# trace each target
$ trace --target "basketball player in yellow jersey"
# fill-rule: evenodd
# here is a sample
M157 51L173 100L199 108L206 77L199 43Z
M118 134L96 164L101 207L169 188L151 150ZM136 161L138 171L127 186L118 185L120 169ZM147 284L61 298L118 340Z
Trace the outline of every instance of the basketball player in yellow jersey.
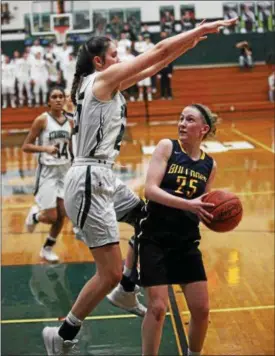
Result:
M33 153L38 153L38 166L36 171L35 196L36 205L32 206L25 222L28 232L33 232L38 222L45 223L51 225L49 234L40 252L40 257L45 259L50 262L56 262L60 259L52 250L58 236L62 228L65 216L64 201L64 178L68 170L71 165L70 144L72 128L70 123L63 113L63 107L65 99L65 95L64 90L58 87L53 87L48 94L48 103L50 110L42 114L35 119L22 147L24 152Z
M168 285L179 284L185 296L191 315L189 330L189 346L188 355L200 355L207 329L209 309L207 281L201 253L198 247L201 239L199 228L199 221L211 222L212 216L206 209L214 204L203 202L202 198L203 194L209 191L213 182L216 171L216 163L212 158L200 149L201 141L215 132L216 116L206 107L200 104L193 104L184 108L180 116L178 124L178 140L163 139L158 144L150 161L145 184L145 196L148 200L144 210L144 216L141 221L140 248L140 273L141 285L145 287L148 297L148 309L142 325L142 355L158 355L164 321L168 303Z
M56 327L46 327L43 331L43 337L48 355L65 354L77 344L75 337L78 333L84 320L100 302L120 281L122 277L122 259L119 244L119 236L114 202L116 191L116 180L112 168L119 151L126 123L127 111L125 99L121 92L141 80L155 74L165 66L204 39L206 34L217 33L222 26L230 26L238 20L236 19L203 23L196 28L163 40L151 49L129 61L120 63L116 46L109 38L97 36L90 38L83 46L79 53L76 65L76 70L71 94L73 102L77 105L76 131L76 155L72 166L67 173L65 183L65 209L73 224L79 226L83 233L83 240L90 249L96 264L96 274L85 284L72 308L60 328ZM123 193L120 203L125 204ZM197 205L204 205L201 201Z

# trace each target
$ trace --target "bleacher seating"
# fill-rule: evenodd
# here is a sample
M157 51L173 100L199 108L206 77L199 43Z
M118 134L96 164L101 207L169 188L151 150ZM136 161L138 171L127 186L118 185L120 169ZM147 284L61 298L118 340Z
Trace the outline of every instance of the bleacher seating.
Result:
M156 121L162 121L177 120L179 114L184 106L191 103L198 102L207 105L215 112L219 113L223 119L228 119L274 117L274 104L268 101L268 89L267 78L272 69L265 65L256 65L252 70L240 71L239 67L205 68L191 68L175 69L173 77L173 88L174 100L161 100L156 98L152 102L148 102L147 109L144 102L128 102L128 123L143 123L147 120L151 122ZM25 108L9 109L2 110L2 130L13 128L29 128L34 118L47 109L46 107L32 108L23 107ZM145 118L149 113L149 117Z

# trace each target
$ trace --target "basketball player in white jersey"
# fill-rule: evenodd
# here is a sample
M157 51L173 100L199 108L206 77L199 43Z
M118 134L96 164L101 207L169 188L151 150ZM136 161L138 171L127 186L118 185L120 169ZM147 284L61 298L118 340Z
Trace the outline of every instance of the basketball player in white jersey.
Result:
M216 21L211 23L202 23L196 28L161 41L150 50L130 61L119 63L116 46L108 37L93 37L84 44L78 56L74 81L71 94L73 102L77 105L76 132L77 149L73 164L66 175L65 184L65 207L67 214L74 224L83 231L83 240L91 250L97 267L96 274L85 284L71 310L60 328L56 327L47 327L43 329L43 338L48 355L61 355L68 354L77 343L75 338L81 327L82 322L109 292L120 282L122 275L122 259L119 244L118 228L114 206L116 187L116 180L112 169L115 159L118 154L126 122L126 109L125 100L120 91L124 90L141 80L155 74L165 66L204 39L207 33L218 33L221 26L230 26L238 19Z
M70 143L71 139L72 125L63 113L63 107L65 100L65 94L62 88L54 87L49 92L48 104L50 108L49 112L45 112L36 118L33 123L30 131L26 138L22 148L24 152L33 153L38 153L38 165L36 173L35 196L36 205L32 206L25 222L28 232L33 232L38 222L42 222L51 225L49 234L40 252L40 257L45 259L50 262L57 262L59 258L52 250L58 236L62 228L66 213L64 207L64 178L71 164Z
M144 318L147 308L138 301L139 288L136 284L134 265L135 260L134 249L134 235L130 240L126 258L124 266L122 279L118 285L107 296L108 300L114 305ZM141 210L144 204L142 200L137 197L120 179L116 178L116 187L114 201L114 207L116 214L117 221L127 223L134 227L141 214ZM74 119L73 113L75 112L75 107L71 100L71 94L65 89L66 101L63 108L65 116L72 120ZM76 154L76 147L75 132L73 127L72 142L72 151L74 157ZM82 231L76 226L74 226L73 230L77 238L81 240L82 238Z

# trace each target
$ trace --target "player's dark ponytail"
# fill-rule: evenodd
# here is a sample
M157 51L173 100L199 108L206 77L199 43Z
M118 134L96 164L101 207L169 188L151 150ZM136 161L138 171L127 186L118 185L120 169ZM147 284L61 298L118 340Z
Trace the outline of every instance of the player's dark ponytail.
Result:
M111 41L109 38L102 36L96 36L91 38L85 43L81 47L78 54L76 65L76 70L74 75L74 79L72 84L71 95L72 102L77 106L77 101L76 94L81 82L83 77L93 73L95 69L93 62L94 57L97 56L101 57L104 63L105 55Z

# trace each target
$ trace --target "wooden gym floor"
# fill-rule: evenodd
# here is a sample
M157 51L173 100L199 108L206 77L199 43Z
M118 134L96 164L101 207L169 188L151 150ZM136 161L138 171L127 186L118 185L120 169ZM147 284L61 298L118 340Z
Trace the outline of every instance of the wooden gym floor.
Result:
M214 147L216 152L211 153L218 163L218 173L214 188L227 189L236 193L241 198L244 209L244 216L239 226L233 232L222 234L215 233L202 226L201 246L208 276L211 307L209 328L203 351L203 355L274 355L274 134L273 119L259 116L256 119L226 121L220 124ZM36 163L34 155L23 154L19 146L25 134L21 132L8 136L2 136L2 329L2 355L45 355L41 332L44 325L59 325L61 319L66 315L83 284L94 272L94 265L88 249L74 238L70 221L66 222L55 249L60 257L60 265L50 265L39 259L39 251L49 228L41 223L33 234L27 234L24 225L24 220L33 202L32 190ZM104 300L84 324L81 334L81 355L141 355L140 331L141 319L113 307ZM128 128L128 140L124 142L116 170L118 175L142 196L146 169L150 156L143 153L145 146L153 146L163 137L177 138L176 125L164 125L148 126L142 124ZM177 285L170 289L170 305L166 320L160 355L183 355L186 350L189 314L182 294ZM127 242L133 230L125 224L120 224L121 244L124 257L127 249Z

